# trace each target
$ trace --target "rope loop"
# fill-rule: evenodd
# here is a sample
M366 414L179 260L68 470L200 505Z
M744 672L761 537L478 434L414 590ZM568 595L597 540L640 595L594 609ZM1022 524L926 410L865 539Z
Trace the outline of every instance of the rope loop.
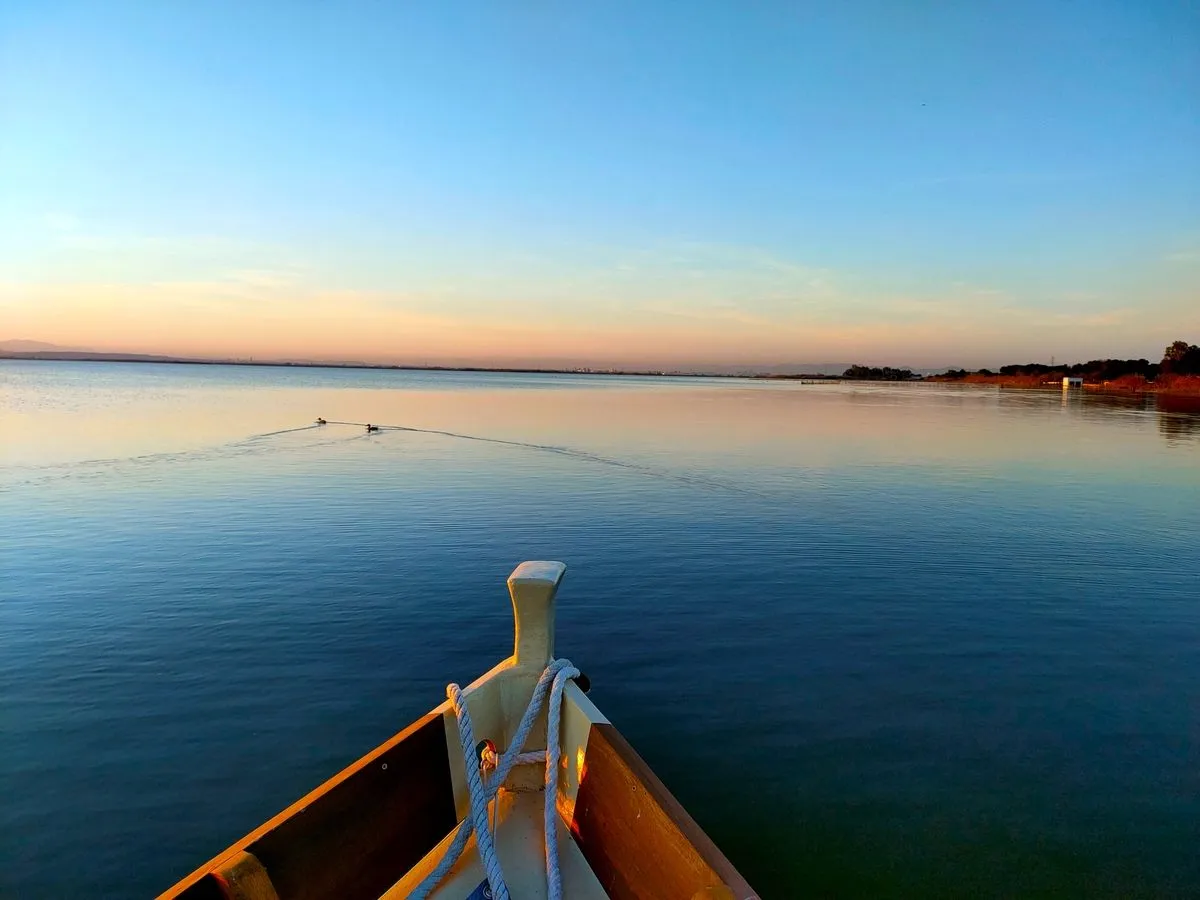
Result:
M514 765L545 762L544 827L548 899L562 900L562 889L557 846L557 817L556 808L562 696L567 681L579 677L580 673L567 659L552 660L541 674L508 748L500 755L490 745L477 755L473 727L462 689L455 682L447 686L447 695L454 711L466 768L466 777L470 800L469 815L459 825L449 848L436 867L410 894L410 900L426 900L457 862L472 833L476 835L477 847L494 900L510 900L487 812ZM550 695L545 751L521 752L545 699L548 691ZM492 772L485 784L484 771Z

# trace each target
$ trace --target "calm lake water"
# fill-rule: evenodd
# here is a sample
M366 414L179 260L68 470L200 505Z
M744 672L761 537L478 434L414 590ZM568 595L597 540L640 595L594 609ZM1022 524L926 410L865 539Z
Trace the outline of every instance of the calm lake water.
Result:
M946 387L99 364L0 362L0 896L141 898L155 893L443 699L446 681L468 681L511 651L511 615L503 580L520 559L563 559L570 567L560 598L559 649L591 675L594 698L764 896L1200 896L1200 411L1160 411L1152 400ZM368 434L352 426L307 427L316 417L426 429Z

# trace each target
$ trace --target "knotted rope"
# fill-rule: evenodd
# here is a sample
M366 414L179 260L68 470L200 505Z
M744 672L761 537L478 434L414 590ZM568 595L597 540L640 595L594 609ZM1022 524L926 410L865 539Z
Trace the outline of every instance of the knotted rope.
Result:
M477 846L494 900L510 900L488 819L488 808L514 765L544 761L546 767L544 809L544 821L548 900L561 900L562 890L557 847L557 821L556 804L562 693L568 680L581 674L567 659L557 659L550 662L539 679L509 747L497 760L494 752L485 753L479 764L475 763L476 746L471 720L462 689L455 682L447 686L447 693L455 713L465 763L470 802L469 816L458 825L453 841L438 865L410 894L410 900L425 900L457 862L471 834L476 833ZM523 753L522 749L546 697L547 689L550 693L545 750ZM485 785L480 766L494 766L496 770Z

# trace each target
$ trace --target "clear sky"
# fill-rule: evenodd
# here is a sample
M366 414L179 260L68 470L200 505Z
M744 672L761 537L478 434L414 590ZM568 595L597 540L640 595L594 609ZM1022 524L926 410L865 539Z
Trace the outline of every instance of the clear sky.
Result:
M1200 340L1200 6L1171 0L779 3L637 2L79 2L4 0L0 4L0 336L123 351L443 362L685 365L840 361L927 366L1157 354L1170 339Z

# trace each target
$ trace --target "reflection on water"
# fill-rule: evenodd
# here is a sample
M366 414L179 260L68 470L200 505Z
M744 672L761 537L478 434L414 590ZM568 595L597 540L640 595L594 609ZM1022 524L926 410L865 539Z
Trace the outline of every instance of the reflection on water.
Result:
M765 896L1200 896L1195 726L1200 678L1200 446L1197 411L1182 400L934 385L802 384L714 379L626 379L0 362L0 723L0 896L147 897L438 702L448 680L474 677L511 647L504 575L521 558L564 558L571 566L560 607L560 648L590 672L594 697ZM310 424L318 418L401 426L396 430Z
M1180 396L1170 396L1164 395L1157 398L1158 423L1160 432L1168 441L1200 440L1200 397Z

